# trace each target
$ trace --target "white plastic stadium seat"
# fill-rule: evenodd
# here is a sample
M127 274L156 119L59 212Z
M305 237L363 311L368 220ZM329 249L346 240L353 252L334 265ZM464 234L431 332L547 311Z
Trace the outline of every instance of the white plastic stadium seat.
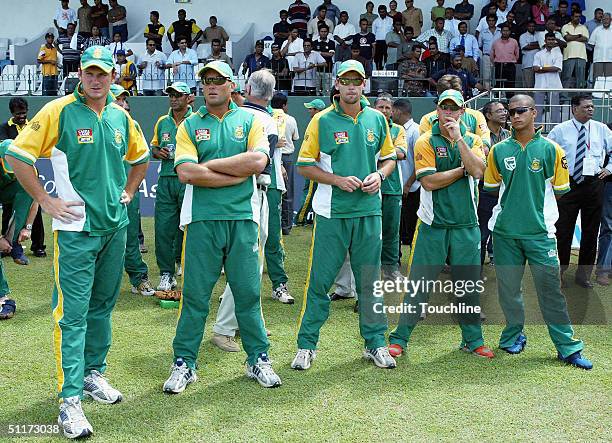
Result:
M15 65L7 65L3 70L0 77L0 81L2 84L2 90L0 91L0 95L6 95L11 94L15 92L17 88L17 79L19 71L18 72L19 67Z

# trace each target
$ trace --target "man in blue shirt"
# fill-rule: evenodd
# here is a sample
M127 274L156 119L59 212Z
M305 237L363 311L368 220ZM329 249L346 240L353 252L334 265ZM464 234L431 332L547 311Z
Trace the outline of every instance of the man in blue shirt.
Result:
M271 68L271 63L269 58L263 54L264 44L262 40L258 40L255 44L255 52L246 56L242 66L242 73L244 76L248 70L249 75L263 68Z
M462 57L461 53L453 53L451 60L451 67L437 72L431 76L432 80L437 82L443 75L456 75L461 79L463 96L467 99L472 96L472 88L476 88L481 91L485 89L483 85L479 83L471 73L462 68L463 57Z

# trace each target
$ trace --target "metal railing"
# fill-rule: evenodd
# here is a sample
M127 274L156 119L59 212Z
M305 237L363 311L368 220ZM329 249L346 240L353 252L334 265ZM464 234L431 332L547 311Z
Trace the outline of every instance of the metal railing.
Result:
M534 98L538 114L536 118L536 125L543 127L543 132L547 133L557 124L572 118L570 101L572 96L579 94L589 94L593 96L595 109L593 118L604 123L612 122L612 89L556 89L534 88L529 89L519 88L494 88L489 91L485 91L465 102L469 108L481 110L485 103L492 100L505 102L514 94L528 94Z

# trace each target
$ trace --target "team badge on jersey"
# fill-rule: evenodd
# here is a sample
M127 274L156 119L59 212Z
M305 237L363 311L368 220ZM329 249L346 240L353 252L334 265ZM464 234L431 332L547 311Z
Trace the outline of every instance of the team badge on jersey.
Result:
M210 139L210 130L208 129L196 129L195 134L195 138L196 142L205 141L211 140Z
M338 144L345 144L349 143L349 139L348 132L346 131L342 131L338 132L335 132L334 135L335 143Z
M373 143L375 140L375 135L373 130L371 129L367 129L367 133L366 138L369 143Z
M244 129L242 125L238 125L234 130L234 138L239 140L243 139L245 135L244 133Z
M504 159L504 164L506 169L510 171L513 171L516 167L516 161L515 157L508 157Z
M438 146L440 147L435 147L435 149L437 157L442 158L448 158L448 152L447 147L443 146Z
M531 163L529 167L530 171L536 173L542 171L543 167L541 161L537 158L533 158Z
M122 132L118 129L116 129L114 134L114 138L115 144L121 144L123 141L123 136Z
M169 142L170 140L170 133L166 132L165 131L162 135L161 141L164 142Z
M93 133L92 129L77 129L77 142L80 144L92 144L93 142Z

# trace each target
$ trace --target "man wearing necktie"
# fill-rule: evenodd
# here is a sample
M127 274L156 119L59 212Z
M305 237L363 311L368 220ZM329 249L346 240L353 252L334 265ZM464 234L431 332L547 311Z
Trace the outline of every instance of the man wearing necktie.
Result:
M592 96L579 94L573 97L571 103L573 118L554 127L549 134L550 138L559 144L566 154L571 178L570 182L571 190L558 201L559 218L556 224L558 249L562 278L562 286L567 287L567 279L562 276L569 266L572 241L579 211L581 216L580 250L575 280L576 284L587 289L594 287L590 280L593 266L596 260L597 240L601 217L604 183L603 179L612 174L612 165L603 167L606 155L612 152L612 131L603 123L592 120L594 109Z

